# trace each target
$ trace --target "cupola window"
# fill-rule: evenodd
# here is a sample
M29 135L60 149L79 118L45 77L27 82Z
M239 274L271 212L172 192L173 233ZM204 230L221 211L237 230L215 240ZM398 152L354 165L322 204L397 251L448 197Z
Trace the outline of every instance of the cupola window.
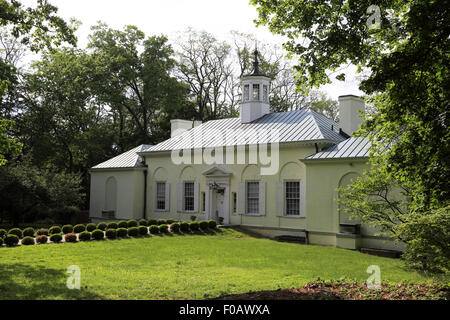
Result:
M253 100L260 100L259 91L259 84L253 84Z
M243 99L244 101L248 101L250 99L249 96L249 84L245 84L247 85L244 85L244 90Z

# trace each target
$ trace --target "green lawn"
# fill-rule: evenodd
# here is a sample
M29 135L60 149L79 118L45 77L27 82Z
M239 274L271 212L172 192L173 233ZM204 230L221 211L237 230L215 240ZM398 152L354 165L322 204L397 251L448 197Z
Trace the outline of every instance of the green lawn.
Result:
M367 255L347 250L328 247L282 243L267 239L254 237L232 229L221 229L214 235L167 235L144 238L99 241L0 248L0 299L200 299L250 291L297 287L317 279L337 279L345 277L363 282L370 276L366 272L368 265L378 265L381 270L381 281L422 283L434 281L446 281L445 277L433 278L404 268L403 261ZM69 265L78 265L81 269L81 290L66 289L67 269Z

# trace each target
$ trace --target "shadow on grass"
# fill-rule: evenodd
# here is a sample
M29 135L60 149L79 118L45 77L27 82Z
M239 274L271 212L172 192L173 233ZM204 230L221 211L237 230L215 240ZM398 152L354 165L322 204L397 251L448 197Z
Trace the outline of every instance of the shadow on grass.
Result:
M0 263L0 300L33 300L56 299L85 299L89 300L96 299L103 299L103 297L95 293L91 292L88 288L74 289L68 289L66 285L67 280L70 275L63 270L53 269L40 266L32 266L19 263L12 263L10 264Z

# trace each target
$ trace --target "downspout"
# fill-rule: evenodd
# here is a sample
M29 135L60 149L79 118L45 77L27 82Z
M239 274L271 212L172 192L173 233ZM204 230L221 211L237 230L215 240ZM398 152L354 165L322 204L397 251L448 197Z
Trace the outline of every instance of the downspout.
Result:
M144 175L144 195L143 212L143 218L146 219L146 215L147 199L147 169L146 169L143 171Z

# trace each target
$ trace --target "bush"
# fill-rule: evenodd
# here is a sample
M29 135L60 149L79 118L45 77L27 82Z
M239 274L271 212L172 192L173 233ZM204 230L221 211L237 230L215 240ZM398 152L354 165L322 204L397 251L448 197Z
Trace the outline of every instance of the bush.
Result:
M183 232L189 232L190 228L189 227L189 223L182 221L180 224L180 230Z
M43 235L48 236L49 234L49 230L45 228L41 228L36 231L36 235L39 236Z
M217 226L217 222L214 220L209 220L208 223L208 227L212 229L215 229Z
M148 226L147 220L143 219L140 219L139 222L139 226Z
M0 238L4 238L7 234L7 231L4 229L0 229Z
M4 237L0 237L0 247L4 246L3 245L3 241L4 243L3 238Z
M26 237L34 237L35 232L34 228L30 227L23 229L23 236Z
M115 222L111 222L107 224L107 229L116 229L118 228L118 224Z
M75 233L81 233L85 231L86 231L86 227L82 224L78 224L74 226L73 231Z
M64 225L62 228L62 232L65 234L68 234L73 232L73 226L69 224L68 225Z
M53 226L49 229L49 233L50 235L54 234L58 234L62 232L62 231L61 227L57 226Z
M180 230L180 224L178 223L172 223L170 226L170 230L175 233L178 233Z
M60 234L52 234L50 237L50 241L54 242L55 243L60 243L62 240L62 235Z
M166 221L166 225L167 224L169 225L174 223L177 222L173 219L167 219Z
M91 232L95 230L96 228L96 224L92 223L88 223L86 226L86 231Z
M104 233L103 231L99 229L96 229L92 231L92 235L93 239L98 240L103 240L104 238Z
M128 228L128 235L131 236L135 237L139 235L139 231L137 227L132 227Z
M199 222L194 221L190 223L189 222L189 226L190 230L194 231L198 231L200 227L199 224Z
M167 221L164 219L158 219L157 222L158 225L167 224Z
M128 226L128 225L127 221L120 221L120 223L119 221L117 225L118 227L119 228L127 228Z
M36 238L36 242L40 244L44 244L48 242L48 236L46 235L38 235Z
M117 231L117 237L127 237L128 233L127 229L125 228L118 228Z
M208 229L208 225L209 227L208 221L200 221L199 224L200 229L204 230Z
M138 225L137 221L133 219L129 220L127 222L127 227L129 228L133 227L137 227Z
M108 225L104 222L101 222L97 224L97 229L104 231L106 230L107 226Z
M150 233L153 234L158 234L159 232L159 227L156 225L151 225L149 228Z
M141 235L147 235L148 233L148 228L145 226L142 225L138 227L139 233Z
M163 233L169 233L169 228L167 224L163 224L159 226L160 232Z
M153 225L157 225L157 220L153 218L149 218L151 219L148 219L148 221L147 225L149 226Z
M64 237L65 242L77 242L77 238L76 234L72 233L67 233L69 234L65 234Z
M18 228L13 228L8 231L9 236L10 235L15 235L20 239L23 235L22 230Z
M19 237L17 235L13 234L8 234L4 239L4 243L9 247L17 245L19 241Z
M24 245L34 245L35 243L35 241L33 237L31 236L25 236L22 240L21 244Z
M107 229L106 232L106 237L109 239L116 239L117 235L117 233L116 229Z
M91 240L91 233L88 231L82 231L79 235L79 240L82 241L87 241Z

